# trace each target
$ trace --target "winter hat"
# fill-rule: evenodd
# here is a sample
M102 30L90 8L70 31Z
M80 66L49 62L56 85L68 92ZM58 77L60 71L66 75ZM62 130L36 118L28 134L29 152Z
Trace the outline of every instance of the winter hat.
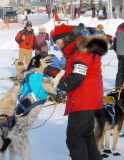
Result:
M72 32L73 32L73 27L68 25L62 24L60 26L56 26L53 33L51 34L51 38L52 37L54 42L56 42L56 40L57 40L64 37L65 36Z
M39 29L45 29L45 28L42 24L41 26L40 24Z
M83 23L79 23L79 26L84 27L84 24Z
M26 23L26 27L32 27L32 22L28 21Z
M44 26L43 25L39 26L40 33L41 32L46 32L46 30Z
M102 26L104 25L98 24L97 27L98 29L99 27L100 31L105 28Z

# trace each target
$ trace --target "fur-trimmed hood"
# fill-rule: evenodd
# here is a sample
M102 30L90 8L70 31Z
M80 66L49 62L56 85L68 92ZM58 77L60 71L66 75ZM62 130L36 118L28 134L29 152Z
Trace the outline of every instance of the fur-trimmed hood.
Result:
M104 36L85 36L87 37L82 37L77 43L77 47L80 52L85 53L90 53L97 54L101 56L102 56L107 53L108 49L108 45L107 40Z

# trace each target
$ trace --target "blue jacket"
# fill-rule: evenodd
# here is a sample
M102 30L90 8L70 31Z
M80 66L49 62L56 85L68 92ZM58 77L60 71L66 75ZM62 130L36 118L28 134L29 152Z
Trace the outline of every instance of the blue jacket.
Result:
M81 31L80 33L85 36L89 36L90 34L91 33L87 30L88 31Z
M105 32L103 30L99 32L98 31L94 31L94 35L105 35Z

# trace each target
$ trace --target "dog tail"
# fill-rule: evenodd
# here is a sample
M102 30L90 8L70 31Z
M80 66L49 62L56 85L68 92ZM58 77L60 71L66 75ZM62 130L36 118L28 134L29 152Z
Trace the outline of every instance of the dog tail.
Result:
M0 150L0 152L4 152L7 148L11 142L11 139L10 138L6 138L2 147Z

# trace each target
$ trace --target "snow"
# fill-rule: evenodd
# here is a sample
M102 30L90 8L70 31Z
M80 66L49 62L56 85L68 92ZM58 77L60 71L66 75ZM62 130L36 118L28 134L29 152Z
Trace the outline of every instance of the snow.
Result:
M36 129L32 129L30 133L30 137L32 149L32 160L70 160L69 153L65 143L66 137L67 116L63 116L65 107L65 104L59 104L56 109L52 117L48 120L46 124L40 128ZM0 30L0 56L1 54L0 63L0 78L12 76L15 76L15 68L11 65L12 63L12 58L17 58L18 56L18 46L14 39L18 31L19 31L23 28L19 26L19 28ZM105 91L107 89L113 88L115 85L115 78L117 71L117 60L115 52L113 50L109 50L107 54L102 58L102 63L104 87ZM97 18L92 18L86 14L75 20L73 20L69 19L69 24L72 25L77 25L82 22L86 25L84 26L89 26L96 27L98 23L99 24L103 24L105 33L109 34L113 36L115 35L115 32L118 25L124 21L120 19L98 20ZM35 127L42 124L51 114L54 108L55 107L51 106L42 109L33 127ZM8 89L10 89L13 84L13 83L7 80L0 80L0 99L6 93ZM124 159L123 146L124 142L124 138L119 138L119 141L117 147L117 151L122 154L120 155L122 156L115 157L111 155L108 159L109 160L120 160ZM44 24L48 33L54 28L54 23L53 19L51 19L46 23ZM59 58L63 55L58 51L50 50L49 53L56 54ZM35 33L37 33L39 25L43 23L42 22L37 25L33 26ZM34 14L36 15L30 15L30 20L35 18L38 19L39 14ZM46 15L44 14L39 16L41 16L45 19L46 19ZM7 153L6 160L9 160L8 155L8 151ZM111 146L112 144L112 136L111 138ZM19 156L16 160L20 160ZM105 94L107 94L106 91Z

